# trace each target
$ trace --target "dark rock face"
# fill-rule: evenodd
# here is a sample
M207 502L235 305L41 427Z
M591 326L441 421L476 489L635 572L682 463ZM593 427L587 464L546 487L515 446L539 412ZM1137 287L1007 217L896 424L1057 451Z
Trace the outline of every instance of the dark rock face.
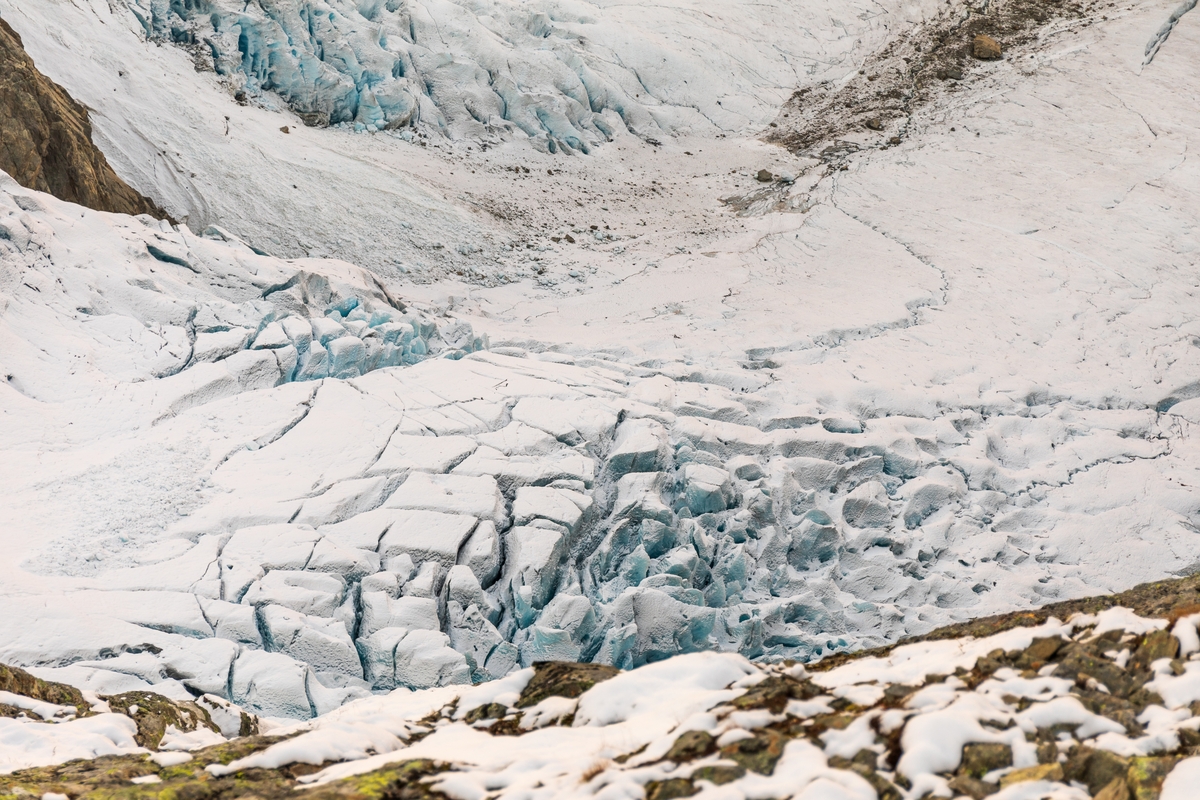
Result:
M134 190L118 177L91 139L91 128L86 109L72 99L63 89L40 73L24 50L21 39L4 20L0 18L0 167L22 185L96 210L132 214L149 214L161 218L165 216L152 202Z
M618 669L602 664L562 662L538 662L534 664L535 675L521 695L516 707L523 708L535 705L548 697L555 696L570 698L577 698L597 683L608 679L620 673Z
M4 691L57 705L74 706L80 715L86 715L90 706L84 699L81 692L76 688L65 684L43 681L35 677L22 669L0 664L0 691Z

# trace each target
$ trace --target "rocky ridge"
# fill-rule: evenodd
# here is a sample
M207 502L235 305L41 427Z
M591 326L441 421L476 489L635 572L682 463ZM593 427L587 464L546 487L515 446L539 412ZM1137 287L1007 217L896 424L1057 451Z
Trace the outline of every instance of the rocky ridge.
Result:
M11 770L0 782L0 797L139 798L283 797L304 786L321 798L473 797L470 787L483 780L495 797L611 794L659 800L693 796L881 798L1096 798L1104 800L1179 800L1200 771L1200 605L1195 604L1200 576L1140 586L1122 595L1092 598L943 629L885 650L811 664L756 665L730 654L691 654L624 672L600 665L545 662L496 682L371 697L309 722L276 729L214 697L183 704L155 696L102 698L7 668L0 671L3 725L66 727L107 715L131 717L137 741L100 758ZM49 702L58 703L63 716L41 716ZM231 739L195 737L202 729ZM14 765L11 744L0 751Z

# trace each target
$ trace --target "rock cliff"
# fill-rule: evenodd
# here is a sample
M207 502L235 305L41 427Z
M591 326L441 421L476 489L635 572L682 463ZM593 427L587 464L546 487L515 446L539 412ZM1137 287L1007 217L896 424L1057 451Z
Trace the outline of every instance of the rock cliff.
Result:
M93 143L87 110L73 99L59 86L40 73L24 49L20 37L4 20L0 19L0 167L23 185L96 210L133 214L147 213L161 218L163 214L153 203L130 187L114 172L101 152Z

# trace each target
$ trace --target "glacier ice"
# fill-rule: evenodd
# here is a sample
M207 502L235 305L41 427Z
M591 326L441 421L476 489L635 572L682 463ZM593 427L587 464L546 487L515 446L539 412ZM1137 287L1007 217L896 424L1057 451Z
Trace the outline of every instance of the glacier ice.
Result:
M570 657L630 666L690 650L717 649L765 659L812 658L847 647L878 644L989 605L997 595L1024 599L1085 592L1096 574L1078 563L1113 545L1112 520L1095 517L1124 506L1149 519L1119 518L1125 530L1147 531L1129 547L1169 547L1172 566L1189 562L1187 531L1195 505L1156 471L1183 444L1189 389L1168 372L1153 404L1045 398L1018 380L953 396L916 381L920 402L885 404L873 385L845 393L857 402L836 403L837 385L762 379L765 362L737 366L573 356L530 342L495 353L458 318L399 304L363 273L339 262L271 260L225 235L198 236L171 226L100 218L49 202L30 212L9 187L0 198L4 294L5 442L43 483L34 486L11 466L4 473L21 505L16 531L52 529L62 539L21 545L26 573L3 578L35 597L33 580L49 585L44 642L0 622L0 654L24 664L42 658L108 685L133 681L177 692L218 692L268 714L306 716L361 692L496 678L537 659ZM33 515L50 493L90 483L92 494L54 500L55 520ZM854 359L864 351L838 345L774 358ZM436 104L427 108L470 134L487 128ZM75 365L44 355L65 341L82 354ZM250 61L280 44L262 31ZM1182 324L1170 357L1192 348ZM326 43L354 45L356 38L340 28ZM810 216L807 226L834 225L832 212ZM118 508L135 491L137 519ZM319 86L304 96L323 103L333 95ZM86 464L87 473L56 474L68 464ZM295 79L284 52L278 78ZM91 248L104 255L104 269L92 267ZM246 66L229 62L231 80Z
M789 37L769 24L774 13L800 14L817 21L824 9L747 5L722 9L686 4L653 15L591 3L425 2L325 0L317 3L288 0L266 2L126 0L147 38L174 42L188 49L199 62L229 80L239 100L273 91L310 125L346 124L370 132L424 125L452 136L492 140L521 136L550 152L587 152L623 129L647 138L683 131L731 131L765 123L798 76L794 61L815 52L836 63L852 45L859 27L850 26L845 37ZM734 54L719 45L720 35L733 31L745 41Z

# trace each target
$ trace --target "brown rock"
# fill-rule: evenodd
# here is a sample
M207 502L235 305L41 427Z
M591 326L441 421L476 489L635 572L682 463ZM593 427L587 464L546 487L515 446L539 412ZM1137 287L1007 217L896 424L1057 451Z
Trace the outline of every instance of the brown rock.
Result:
M645 785L645 800L674 800L696 794L698 790L689 779L675 778L663 781L651 781Z
M1000 787L1004 788L1017 783L1036 781L1063 781L1064 773L1061 763L1045 764L1014 770L1000 778Z
M865 124L868 129L876 131L879 131L883 129L883 125L882 121L878 118L874 118L867 120Z
M24 716L35 718L39 718L35 713L16 706L0 703L0 717L13 718Z
M678 762L691 761L704 756L716 749L715 741L711 734L705 731L688 731L678 737L672 747L664 757L668 760Z
M570 698L577 698L597 683L608 679L620 673L618 669L602 664L563 662L534 662L535 675L521 694L515 707L524 708L535 705L548 697L555 696Z
M730 767L728 766L714 765L699 768L692 773L691 780L696 781L708 781L716 785L722 785L741 778L746 774L746 770L739 766Z
M40 73L24 50L20 36L0 18L0 167L25 188L49 193L61 199L98 210L136 215L144 213L163 218L163 212L119 178L93 143L87 110L77 103L59 86Z
M1107 786L1117 779L1124 780L1129 768L1128 760L1105 750L1097 750L1092 754L1087 763L1082 782L1086 784L1090 791L1094 793Z
M720 751L723 758L733 761L747 770L770 776L781 756L787 740L776 731L767 729L750 738L742 739L728 745Z
M1012 765L1012 750L1009 745L996 743L974 743L964 746L959 773L973 778L980 779L987 773L997 769L1001 769Z
M489 719L502 719L507 715L508 709L504 704L494 703L489 703L482 706L477 707L468 712L465 718L466 724L473 724L479 721Z
M1131 796L1127 783L1123 778L1115 778L1096 795L1093 800L1130 800Z
M1086 678L1091 677L1101 683L1114 695L1121 698L1126 697L1137 687L1133 677L1127 672L1106 659L1099 658L1078 648L1072 650L1068 648L1066 655L1054 672L1053 676L1075 680L1082 685L1086 685Z
M989 783L963 775L952 778L948 783L949 788L958 794L965 795L973 800L981 800L999 791L999 786L993 783Z
M1200 747L1200 731L1193 730L1189 728L1180 728L1177 732L1179 736L1181 745L1188 748Z
M1039 669L1056 654L1065 642L1060 636L1035 638L1032 643L1022 654L1018 659L1016 665L1018 669Z
M218 733L219 729L212 721L207 711L191 702L173 701L156 693L133 691L105 698L113 712L126 714L137 723L138 733L134 738L140 746L157 749L168 727L173 727L180 731L191 732L203 727Z
M0 690L42 701L59 705L75 706L78 715L83 716L89 714L90 704L86 702L78 689L64 684L44 681L21 669L0 664ZM0 129L4 124L4 120L0 118ZM0 26L4 21L0 20Z
M859 763L855 763L849 768L869 783L875 790L878 800L902 800L903 796L898 788L890 781L878 773L875 769Z
M1144 707L1138 708L1129 701L1100 691L1078 690L1077 695L1084 706L1094 713L1102 715L1123 725L1129 731L1135 733L1141 731L1141 725L1137 722L1136 717Z
M1072 745L1067 755L1067 759L1064 765L1064 776L1069 781L1077 781L1082 782L1091 757L1095 752L1092 748L1080 745Z
M760 169L757 174L756 177L759 182L771 182L773 179L773 174L768 170L764 169Z
M770 676L751 687L742 695L731 702L734 707L740 710L764 708L776 714L782 713L790 699L806 700L822 694L822 690L808 680L801 681L789 676Z
M983 34L975 35L972 45L972 53L975 58L983 60L993 60L1001 58L1002 54L1001 46L996 40L989 36Z
M1059 754L1058 746L1052 742L1045 742L1038 745L1036 751L1039 764L1046 764L1056 762Z
M1072 747L1064 767L1064 777L1069 781L1076 781L1087 785L1089 793L1094 795L1117 779L1124 780L1129 767L1129 760L1105 750L1095 750L1091 748L1077 745Z
M1126 779L1133 800L1158 800L1164 780L1180 759L1172 757L1137 757L1131 759Z
M1179 641L1168 632L1164 630L1157 630L1146 635L1130 661L1131 668L1138 671L1147 670L1154 661L1163 658L1175 658L1179 649Z

